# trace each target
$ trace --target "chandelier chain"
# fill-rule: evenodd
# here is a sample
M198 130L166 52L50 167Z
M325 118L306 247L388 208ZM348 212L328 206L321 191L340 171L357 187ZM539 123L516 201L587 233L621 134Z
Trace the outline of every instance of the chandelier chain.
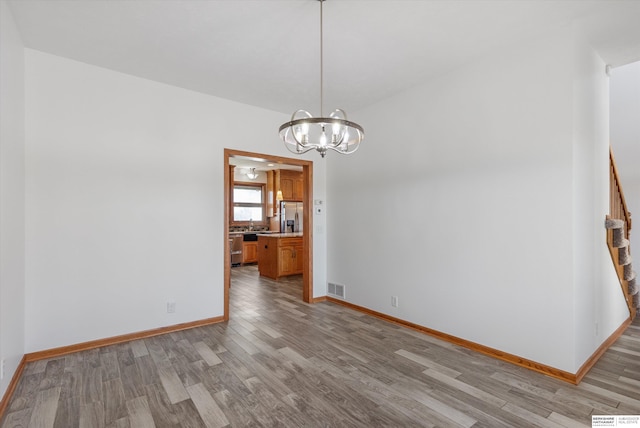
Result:
M320 0L320 116L322 117L324 116L323 103L323 4L324 0Z

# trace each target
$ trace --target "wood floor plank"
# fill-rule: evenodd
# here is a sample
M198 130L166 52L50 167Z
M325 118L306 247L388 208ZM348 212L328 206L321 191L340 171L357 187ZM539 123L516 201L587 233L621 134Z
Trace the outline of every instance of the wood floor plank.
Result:
M147 355L149 355L149 352L145 344L144 340L135 340L131 342L130 341L130 346L133 353L134 357L141 357Z
M563 428L563 426L551 420L521 408L510 403L507 403L502 409L520 417L525 421L527 421L532 425L544 428Z
M121 418L126 417L126 401L124 389L122 381L120 377L103 382L103 394L104 400L103 405L104 419L106 424L110 424Z
M430 421L425 420L425 414L429 414L431 410L426 406L392 387L359 371L353 371L346 377L341 377L340 380L350 385L352 389L360 391L375 402L382 407L388 407L393 409L398 413L403 415L402 422L403 426L416 424L422 426L437 426L432 417Z
M505 385L505 388L510 387L542 398L546 400L553 400L555 392L536 386L522 378L503 372L495 372L490 375L490 377Z
M180 340L175 341L177 354L174 358L183 357L189 363L191 363L200 360L202 357L197 351L192 343L185 338Z
M40 385L40 381L43 377L45 373L39 373L37 374L23 376L20 381L14 393L11 401L8 406L9 412L17 412L28 408L30 412L33 407L34 407L38 391L39 391L38 386Z
M640 351L635 350L626 348L619 346L613 346L610 348L613 352L614 351L626 354L632 356L636 357L640 357Z
M64 393L64 388L63 386L59 399L54 424L54 428L77 428L79 424L77 413L80 408L85 405L82 399L79 395L69 395ZM62 398L64 394L66 398Z
M365 357L361 355L357 352L351 349L347 346L344 346L340 344L335 341L326 341L325 343L338 349L346 355L350 356L365 364L369 363L369 360Z
M105 427L105 423L104 410L102 403L96 402L91 402L80 407L79 422L79 428L101 428Z
M140 397L127 401L126 405L129 416L130 426L137 428L155 428L156 426L151 413L146 397Z
M146 397L148 406L152 416L157 426L166 427L178 427L181 425L180 421L180 417L183 416L177 407L173 406L163 388L161 388L157 385L146 385L144 388L145 393L144 397ZM180 413L179 417L176 413Z
M36 361L28 365L28 366L24 371L24 375L27 375L26 376L45 372L48 362L48 360L39 360L41 361Z
M629 396L607 390L601 387L598 387L586 382L582 382L577 388L582 391L588 391L598 395L598 396L612 400L615 400L621 403L625 403L634 407L640 409L640 394L633 394L636 396Z
M209 368L207 371L208 378L201 382L206 385L208 390L217 391L228 390L235 396L239 398L243 398L250 394L250 392L242 381L243 380L254 375L236 358L222 354L224 364L217 365Z
M177 374L176 370L172 367L158 367L158 371L161 383L172 404L188 399L189 399L189 395Z
M148 385L158 383L160 382L159 374L157 368L150 354L145 356L142 356L135 359L135 365L136 373L142 385ZM140 396L137 393L136 396Z
M57 387L52 388L41 391L37 395L36 402L30 417L28 428L53 428L61 389Z
M179 419L179 424L175 427L186 428L206 428L206 426L199 414L199 413L192 400L186 400L179 403L172 405L174 413ZM172 425L165 425L168 427L172 427Z
M136 428L131 426L129 417L124 417L126 418L122 418L107 426L106 428Z
M264 425L269 425L297 427L303 426L308 422L301 413L288 406L278 397L269 388L261 379L257 377L246 379L245 383L250 390L257 403L256 408L260 408L260 413L255 417Z
M223 390L213 394L216 400L230 422L230 426L235 427L257 427L261 426L256 420L254 415L249 411L247 409L251 408L248 402L243 399L239 399L229 391Z
M423 356L402 349L395 351L396 355L397 354L404 357L409 359L425 367L433 369L438 371L452 378L459 376L462 373L448 368L429 359Z
M258 323L254 324L257 328L258 329L266 333L273 338L278 338L282 337L282 334L278 331L272 328L267 324L262 322L256 322Z
M484 401L487 405L495 407L502 407L508 402L491 394L451 377L445 375L434 369L428 369L421 372L426 376L444 383L462 392L470 395Z
M46 389L54 387L59 384L64 374L65 362L65 358L58 358L56 359L52 359L48 361L46 367L43 380L40 385L40 389Z
M221 428L229 424L229 422L224 413L220 408L209 392L202 383L187 387L187 390L196 408L207 428Z
M629 386L629 390L633 391L637 391L640 390L640 380L630 378L622 376L619 379L620 383L625 384Z
M609 400L606 398L599 397L595 394L583 393L573 388L560 388L553 399L562 402L568 405L583 406L588 409L592 409L592 412L596 414L607 415L617 414L618 402L614 400Z
M100 355L101 361L101 366L103 371L102 376L103 381L111 380L112 379L116 379L120 377L118 355L117 357L117 352L105 352Z
M81 395L84 399L84 403L97 402L103 402L102 385L102 371L100 367L95 367L91 365L84 370L83 382L82 387Z
M23 408L23 409L12 411L8 413L5 417L2 422L2 428L23 428L28 426L32 411L32 408Z
M469 428L473 426L477 421L477 420L458 410L442 402L428 393L420 391L421 392L414 392L414 399L434 411L449 424L455 424L455 426L459 426Z
M567 428L591 428L591 423L586 424L582 423L558 413L552 412L548 418L549 420Z
M203 359L209 366L213 366L222 363L222 361L212 349L203 342L199 341L194 344L196 350Z
M121 381L125 400L127 401L143 395L143 387L150 382L144 382L137 364L122 366L120 370L121 372Z
M518 367L332 303L309 304L302 302L301 277L287 277L276 281L259 277L256 266L233 268L230 295L231 321L113 345L27 364L13 394L0 428L49 427L162 428L248 427L467 427L480 428L545 427L588 428L592 414L640 414L640 317L636 319L577 386Z

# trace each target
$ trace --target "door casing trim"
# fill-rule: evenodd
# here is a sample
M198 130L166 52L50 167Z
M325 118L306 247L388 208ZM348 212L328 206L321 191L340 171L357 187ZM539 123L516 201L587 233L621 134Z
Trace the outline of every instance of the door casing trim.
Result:
M230 266L229 237L229 229L230 209L229 200L231 188L230 166L229 159L236 156L250 157L264 159L268 162L301 166L303 170L303 184L304 188L303 203L303 255L304 259L303 272L302 300L307 303L313 303L313 222L312 208L313 194L313 162L306 160L238 150L225 148L224 153L224 231L223 235L224 273L224 321L229 320L229 291L231 270Z

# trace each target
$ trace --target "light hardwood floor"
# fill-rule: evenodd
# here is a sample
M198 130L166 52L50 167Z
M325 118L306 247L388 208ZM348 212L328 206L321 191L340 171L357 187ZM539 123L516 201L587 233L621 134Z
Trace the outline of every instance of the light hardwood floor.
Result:
M577 387L473 352L331 303L308 305L301 301L301 277L282 278L278 281L259 278L255 265L232 269L231 321L31 363L26 368L0 427L241 427L376 427L591 427L591 414L640 415L640 323L636 321L594 367Z

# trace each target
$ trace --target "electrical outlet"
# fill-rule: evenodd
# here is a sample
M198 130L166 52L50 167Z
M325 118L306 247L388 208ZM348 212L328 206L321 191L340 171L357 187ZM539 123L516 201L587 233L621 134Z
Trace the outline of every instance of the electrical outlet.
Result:
M167 302L167 313L175 313L176 307L176 303L174 302Z
M0 380L4 379L5 369L5 359L1 359L0 362Z
M391 299L391 303L392 307L398 307L398 296L392 296Z

